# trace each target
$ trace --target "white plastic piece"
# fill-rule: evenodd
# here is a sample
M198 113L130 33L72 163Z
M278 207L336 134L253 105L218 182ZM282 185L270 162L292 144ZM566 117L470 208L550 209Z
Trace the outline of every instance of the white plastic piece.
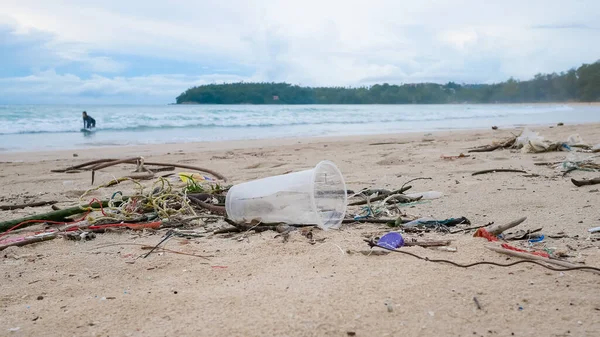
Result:
M525 128L519 137L516 138L516 142L515 143L518 148L520 148L530 143L537 144L543 144L544 139L545 138L541 136L536 132L531 131L529 128Z
M443 192L433 191L429 191L425 192L421 192L417 193L406 194L407 197L413 198L417 198L422 196L421 200L431 200L440 198L443 196Z
M575 145L579 145L584 144L584 142L582 138L579 134L573 134L568 137L566 143L570 146Z

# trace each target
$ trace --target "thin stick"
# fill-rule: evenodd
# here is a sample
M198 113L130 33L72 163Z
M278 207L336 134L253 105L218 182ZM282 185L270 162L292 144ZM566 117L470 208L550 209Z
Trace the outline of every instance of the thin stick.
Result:
M88 162L78 165L73 166L63 169L59 169L51 170L51 172L58 173L62 173L68 171L80 169L82 169L87 166L108 162L114 161L117 159L99 159L92 161Z
M568 268L573 268L580 266L573 264L569 262L559 260L551 259L536 255L519 252L510 250L495 246L485 245L485 248L503 254L524 259L540 261L550 264L552 264ZM598 274L600 274L600 271L587 269L583 269Z
M44 201L40 202L35 202L26 204L12 205L0 205L0 210L10 210L21 209L29 207L38 207L43 206L56 204L58 202L56 201Z
M20 241L16 241L4 243L5 244L0 244L0 251L12 246L22 246L39 242L51 240L55 239L57 237L56 233L51 233L53 234L49 234L36 236L27 237Z
M472 176L483 174L501 172L506 172L523 173L527 173L527 172L523 170L511 169L489 169L487 170L478 171L473 173L472 172Z
M149 245L136 243L112 243L114 244L109 244L92 248L92 250L95 249L100 249L109 247L113 246L130 245L140 246L142 250L143 249L151 249L154 247ZM176 254L191 256L202 258L206 260L210 260L209 257L215 257L213 256L204 256L200 255L181 252L176 251L161 247L157 248L158 253L159 252L170 252Z
M210 204L200 200L200 199L190 196L192 195L187 195L188 199L193 203L203 208L208 210L213 213L221 215L226 216L226 208L222 206L218 206Z
M482 228L491 225L489 224L485 224L487 225L482 225L471 227L460 229L454 230L456 231L451 231L450 234L454 234L471 230Z
M494 235L498 235L505 231L518 225L525 221L528 217L523 217L518 219L502 225L493 225L489 226L487 230L490 234Z
M469 150L468 153L475 153L486 152L490 152L495 150L502 147L500 146L502 145L494 145L492 146L485 146Z
M557 271L585 270L600 274L600 268L585 266L581 266L573 265L573 267L565 268L556 268L548 265L544 262L552 261L565 263L561 261L550 260L540 257L544 261L531 260L528 256L524 259L515 262L504 264L486 261L481 261L468 264L462 264L443 259L433 259L417 255L407 251L393 249L386 246L381 246L368 239L363 240L368 243L370 247L378 247L385 250L411 256L421 260L437 263L445 263L462 268L468 268L480 265L492 265L500 267L508 267L524 263L535 264L550 270ZM529 254L524 254L536 257L539 257L537 256ZM507 251L509 250L503 249L501 251ZM516 254L518 252L509 251Z
M432 180L432 178L430 177L417 177L419 178L415 178L408 181L403 184L400 189L400 192L397 193L403 193L405 191L404 188L408 183L418 180ZM393 192L392 194L394 194Z
M160 166L175 167L194 170L208 173L223 181L227 181L227 178L221 174L215 171L208 169L200 167L190 165L180 164L162 163L154 162L144 162L145 165L154 166ZM94 180L95 171L104 168L112 166L119 164L136 164L141 159L138 157L136 158L131 158L113 161L97 165L91 168L92 170L92 185Z
M534 163L534 165L539 166L552 166L563 163L561 162L537 162L539 163Z
M572 168L569 168L563 172L562 177L566 177L566 175L573 171L577 170L579 168L575 167L570 167Z
M170 238L171 238L172 234L172 233L170 230L161 241L155 246L145 255L144 254L143 258L146 258L156 249L164 242Z
M446 246L450 245L451 241L449 240L444 240L442 241L431 241L411 242L405 242L404 245L408 247L412 246L427 247L435 247Z
M93 171L108 167L123 163L135 162L136 164L139 159L141 159L138 157L134 157L136 158L130 158L117 160L113 160L109 162L106 162L98 164L90 168Z
M411 188L413 186L408 186L404 187L404 186L400 189L396 190L389 193L385 193L378 196L370 199L371 200L364 200L358 201L348 204L348 206L353 206L364 205L370 202L373 202L383 200L389 196L395 194L400 194Z
M473 297L473 299L476 305L477 309L482 310L482 307L479 302L477 298L478 297Z

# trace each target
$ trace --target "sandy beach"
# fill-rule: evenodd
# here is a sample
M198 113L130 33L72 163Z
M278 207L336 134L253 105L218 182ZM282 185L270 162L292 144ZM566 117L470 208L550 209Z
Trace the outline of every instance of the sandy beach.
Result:
M394 230L382 224L350 224L331 231L313 230L315 245L298 231L292 232L286 243L272 231L241 236L208 235L188 240L170 240L167 249L211 256L209 260L166 252L135 259L146 251L130 243L157 245L166 231L127 232L98 234L94 241L78 242L59 239L1 251L0 335L9 336L596 336L600 335L600 275L584 271L555 272L530 263L506 267L483 265L466 268L421 260L397 253L364 255L370 249L364 240ZM506 223L526 215L527 219L518 229L541 229L546 238L534 247L564 252L567 260L578 265L600 267L600 242L591 239L587 229L600 226L600 185L575 187L569 179L600 178L600 172L574 171L564 178L561 171L534 163L563 161L568 152L526 154L514 149L472 154L468 157L447 161L440 156L457 156L471 148L502 140L520 130L487 130L303 139L278 139L216 143L196 143L42 152L2 153L0 159L0 204L19 204L27 202L57 200L59 208L76 205L78 197L90 187L91 173L50 173L54 170L96 159L142 156L152 161L182 163L210 168L227 176L230 184L311 168L324 158L335 162L344 175L348 189L357 191L367 187L395 189L414 177L432 177L411 183L413 192L443 191L444 197L404 208L407 217L468 218L473 225ZM468 232L459 234L405 234L405 239L451 240L456 252L407 246L400 249L431 259L445 259L464 264L480 261L507 263L519 260L485 249L487 241ZM532 127L548 140L562 141L577 133L590 145L600 144L600 124ZM133 166L120 166L100 170L95 181L104 182L131 173ZM50 206L1 212L3 221L51 211ZM118 190L126 194L134 185L129 183L93 192L90 197L105 199ZM474 171L499 168L522 169L533 175L500 173L472 176ZM526 249L527 241L511 241L513 245ZM355 215L360 207L348 207L348 214Z

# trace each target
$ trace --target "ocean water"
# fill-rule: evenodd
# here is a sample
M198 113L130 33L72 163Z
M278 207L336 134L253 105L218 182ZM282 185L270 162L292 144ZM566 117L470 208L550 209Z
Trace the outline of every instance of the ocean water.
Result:
M528 124L583 123L600 122L600 107L588 105L553 105L282 105L264 106L242 105L139 105L0 105L0 151L18 151L71 149L87 147L187 142L237 140L266 138L332 136L416 132L428 132L438 130L488 128L493 125L504 127ZM86 134L79 131L83 125L81 113L84 109L96 120L97 132Z

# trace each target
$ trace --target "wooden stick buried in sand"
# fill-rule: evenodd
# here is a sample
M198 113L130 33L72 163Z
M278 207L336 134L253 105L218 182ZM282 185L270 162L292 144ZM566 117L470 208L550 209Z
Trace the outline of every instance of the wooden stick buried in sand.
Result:
M485 170L479 171L472 173L472 176L483 174L500 172L504 172L523 173L527 173L527 172L523 170L511 169L488 169L490 170Z
M581 180L571 179L571 182L578 187L584 186L587 185L591 185L600 184L600 177L598 178L596 178L588 180Z

